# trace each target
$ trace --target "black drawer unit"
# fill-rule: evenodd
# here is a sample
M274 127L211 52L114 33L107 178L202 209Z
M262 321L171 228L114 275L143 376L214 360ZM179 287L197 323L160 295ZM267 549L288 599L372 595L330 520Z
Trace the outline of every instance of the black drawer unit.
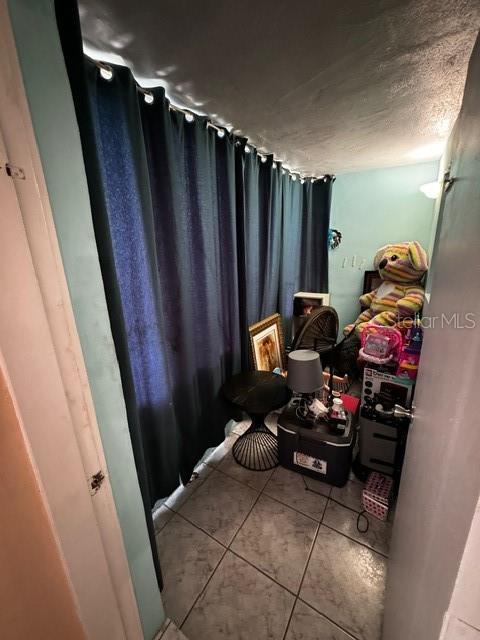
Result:
M409 419L396 419L388 420L378 417L377 413L363 406L360 412L359 431L359 458L361 465L369 469L378 471L388 475L400 475L409 424Z

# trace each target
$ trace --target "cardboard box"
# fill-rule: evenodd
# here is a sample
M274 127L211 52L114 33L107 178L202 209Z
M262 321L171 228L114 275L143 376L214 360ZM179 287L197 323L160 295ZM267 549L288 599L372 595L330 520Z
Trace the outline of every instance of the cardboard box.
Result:
M372 515L383 521L387 520L390 506L393 482L392 478L377 472L372 472L369 476L365 487L362 493L362 503L365 510Z
M361 403L362 406L368 406L372 407L379 402L381 398L387 398L394 404L398 404L406 408L410 408L414 389L414 381L404 377L400 377L377 370L373 368L366 367L364 370Z

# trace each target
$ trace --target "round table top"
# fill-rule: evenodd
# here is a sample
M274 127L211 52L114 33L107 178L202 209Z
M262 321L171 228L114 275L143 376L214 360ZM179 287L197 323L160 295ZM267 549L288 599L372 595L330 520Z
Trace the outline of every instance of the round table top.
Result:
M224 395L228 400L248 413L255 414L266 414L273 410L284 406L289 400L291 396L291 392L287 386L286 380L283 376L265 371L247 371L236 375L231 378L223 385L222 390Z

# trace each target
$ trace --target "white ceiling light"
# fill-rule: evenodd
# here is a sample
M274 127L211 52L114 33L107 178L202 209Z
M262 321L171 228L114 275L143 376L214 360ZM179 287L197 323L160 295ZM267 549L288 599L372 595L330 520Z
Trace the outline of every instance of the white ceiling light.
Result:
M440 194L441 190L441 186L440 182L432 182L424 184L420 186L420 190L427 198L434 199L438 198Z
M185 120L190 123L194 121L194 115L192 113L186 112L185 115Z
M219 138L223 138L225 136L225 132L224 129L218 129L217 132L217 134Z
M427 160L437 158L441 156L444 150L446 142L445 139L441 141L437 141L426 145L423 145L414 149L407 154L410 158L417 160Z
M246 153L250 153L251 150L249 146L247 145L245 145L244 149Z

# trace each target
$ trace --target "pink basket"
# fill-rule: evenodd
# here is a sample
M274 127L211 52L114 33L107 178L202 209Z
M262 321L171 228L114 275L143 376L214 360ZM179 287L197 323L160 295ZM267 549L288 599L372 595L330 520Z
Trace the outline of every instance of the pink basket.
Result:
M392 478L377 472L372 472L369 476L365 487L362 493L362 503L365 510L372 515L383 521L387 520L390 503L390 498L393 482Z

